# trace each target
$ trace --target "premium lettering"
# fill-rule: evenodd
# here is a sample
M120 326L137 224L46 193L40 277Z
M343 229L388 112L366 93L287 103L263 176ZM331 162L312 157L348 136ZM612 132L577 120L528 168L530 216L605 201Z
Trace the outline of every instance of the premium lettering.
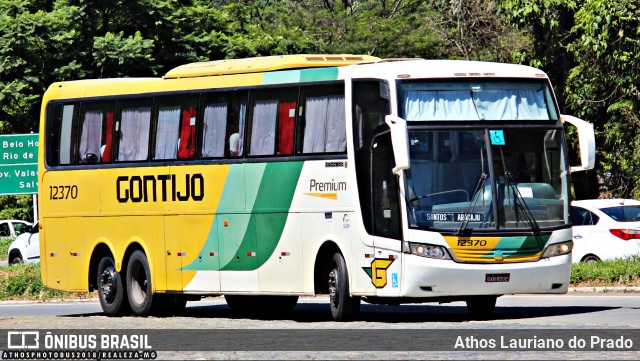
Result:
M310 191L321 192L329 192L342 191L346 191L347 187L347 182L337 182L333 179L329 182L320 182L314 179L310 179L309 189Z
M184 178L168 174L163 175L123 176L117 177L116 184L116 194L118 202L122 203L126 203L130 201L134 203L144 202L191 201L202 201L204 197L204 177L200 174L185 174Z

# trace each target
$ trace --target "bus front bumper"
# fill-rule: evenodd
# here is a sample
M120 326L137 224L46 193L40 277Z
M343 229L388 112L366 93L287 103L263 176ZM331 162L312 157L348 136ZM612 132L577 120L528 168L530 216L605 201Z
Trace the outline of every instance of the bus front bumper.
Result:
M404 274L401 291L403 297L435 297L512 294L558 294L567 293L570 279L571 261L571 254L542 259L534 262L481 264L459 263L449 260L439 260L410 255L405 255Z

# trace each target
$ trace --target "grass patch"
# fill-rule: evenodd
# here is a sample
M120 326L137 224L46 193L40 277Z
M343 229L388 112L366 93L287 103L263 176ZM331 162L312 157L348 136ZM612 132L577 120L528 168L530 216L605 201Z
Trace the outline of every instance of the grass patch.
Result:
M42 283L40 275L40 264L25 264L13 265L9 267L0 267L0 300L35 300L42 301L55 299L60 300L64 300L83 299L96 297L96 293L70 293L46 288Z
M0 260L6 260L9 246L13 242L14 238L10 237L0 237Z
M574 286L640 286L640 256L634 256L626 259L622 259L589 263L582 262L577 264L572 265L571 278L570 283Z

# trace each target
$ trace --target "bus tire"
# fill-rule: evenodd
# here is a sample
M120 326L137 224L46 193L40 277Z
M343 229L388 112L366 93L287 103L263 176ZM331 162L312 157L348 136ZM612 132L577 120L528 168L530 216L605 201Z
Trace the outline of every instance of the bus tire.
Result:
M480 320L486 320L491 318L494 312L496 304L497 296L476 296L466 300L467 308L473 319Z
M150 271L147 258L142 251L136 250L129 259L126 278L127 292L129 303L134 314L138 316L147 316L151 309L153 302L153 298Z
M342 254L336 252L332 257L329 275L329 286L330 304L332 316L335 321L345 321L350 319L360 311L360 297L350 297L349 280L346 264Z
M128 312L129 306L122 278L119 272L116 271L113 257L109 256L103 256L98 265L96 283L101 307L104 313L108 316L120 316Z

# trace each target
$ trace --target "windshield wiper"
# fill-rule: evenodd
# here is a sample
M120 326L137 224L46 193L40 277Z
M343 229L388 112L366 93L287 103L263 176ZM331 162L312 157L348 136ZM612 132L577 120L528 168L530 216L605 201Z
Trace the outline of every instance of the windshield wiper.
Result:
M480 176L478 183L470 199L470 203L465 211L465 216L463 220L460 224L456 232L456 235L461 236L465 232L469 222L470 217L468 215L474 210L476 205L479 198L485 198L483 197L477 197L477 196L481 189L484 190L484 184L487 178L487 174L483 172Z
M507 186L513 194L514 209L516 217L516 222L520 221L519 220L519 210L521 210L523 214L524 220L528 223L530 228L540 247L543 247L544 245L540 236L541 231L539 226L534 216L523 197L518 188L516 183L513 179L513 175L509 172L505 172L505 177Z

